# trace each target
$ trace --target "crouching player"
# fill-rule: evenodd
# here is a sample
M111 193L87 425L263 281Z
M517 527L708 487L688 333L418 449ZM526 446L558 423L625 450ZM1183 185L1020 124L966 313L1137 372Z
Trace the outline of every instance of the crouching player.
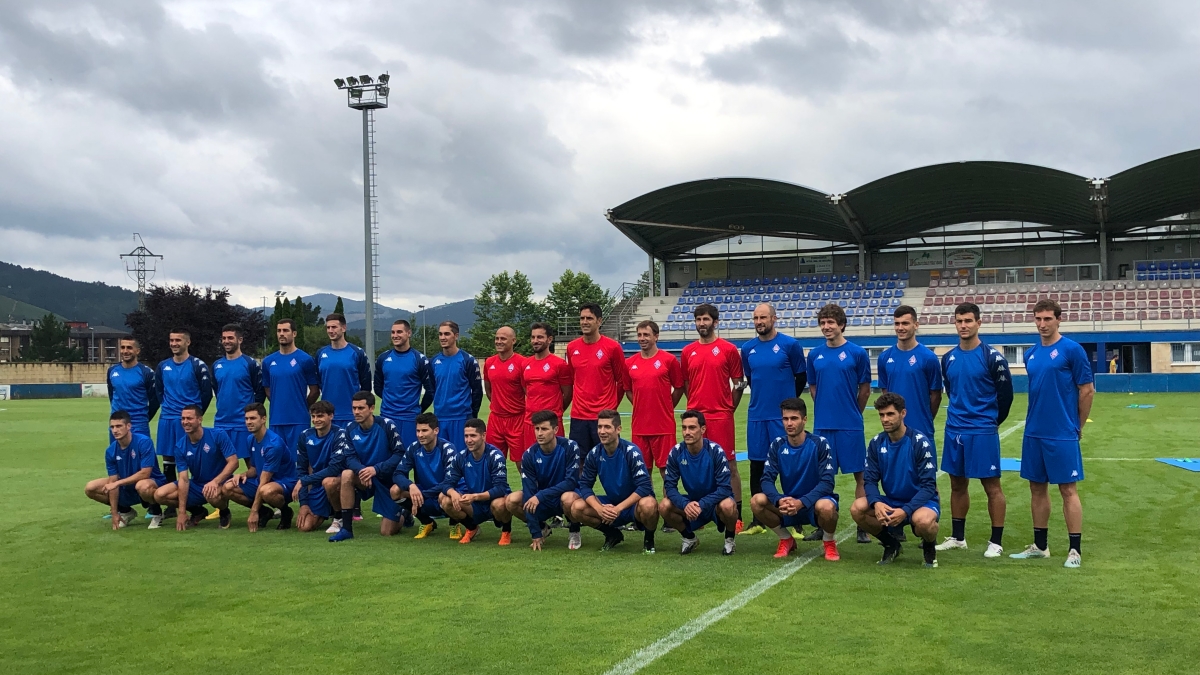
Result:
M668 456L664 486L665 498L659 503L659 514L667 524L682 533L681 555L689 554L700 544L694 532L709 522L716 522L717 529L725 534L723 555L732 555L735 551L736 524L738 519L738 511L733 498L728 461L721 446L705 438L706 425L703 412L688 410L681 414L681 425L684 441L673 448ZM687 494L680 493L677 486L681 479Z
M797 548L795 540L786 528L812 524L823 532L824 558L832 562L840 559L835 536L838 519L838 495L833 492L836 471L831 448L825 438L806 432L807 410L803 400L795 397L782 400L780 404L785 437L777 438L770 444L761 482L761 492L752 498L751 507L757 521L773 531L781 538L775 558L785 558ZM778 478L782 493L775 487Z
M458 452L452 444L439 436L439 420L434 413L422 413L416 416L415 425L417 440L408 447L393 473L390 495L396 503L407 502L412 515L422 523L414 539L427 538L437 527L434 518L447 516L438 502L446 477L448 464Z
M372 511L382 517L379 534L391 537L401 529L401 516L399 508L390 495L393 474L404 452L403 443L397 426L388 418L374 415L375 396L370 392L360 391L352 395L352 411L355 421L345 429L346 444L335 450L333 458L334 475L323 479L322 484L331 503L340 505L341 529L329 538L330 543L353 539L353 516L356 495L363 501L372 500Z
M280 520L277 530L291 529L294 512L289 505L298 480L296 461L282 437L267 428L266 409L262 403L252 403L244 407L245 424L250 436L250 450L253 467L227 481L223 489L224 497L250 509L247 524L250 532L256 532L274 517L274 509L280 509ZM222 527L228 527L228 520L222 517Z
M940 505L936 483L937 465L936 449L927 436L904 425L905 401L899 394L888 392L877 397L875 404L884 431L872 439L867 450L864 488L867 496L856 499L852 507L852 517L860 527L876 537L885 549L879 564L891 564L901 553L901 544L891 529L911 525L913 531L922 541L925 567L937 567L935 542L940 514Z
M113 531L127 526L138 516L132 507L139 503L149 503L152 515L157 515L161 518L161 508L154 500L154 492L166 482L159 468L153 443L149 437L140 433L133 434L131 416L125 410L117 410L110 415L110 431L113 438L105 453L107 476L87 482L85 493L88 498L110 506Z
M532 538L531 550L542 550L544 538L552 534L545 521L555 516L564 516L565 512L578 497L574 492L579 472L579 448L575 441L557 436L558 416L553 412L544 410L533 413L531 417L536 443L524 453L521 464L522 490L508 494L506 508L510 514L523 513ZM580 548L581 539L578 531L570 534L568 549Z
M643 554L654 554L654 534L658 525L658 510L649 472L641 451L637 446L620 437L621 423L620 413L609 408L598 412L597 431L600 443L586 454L576 496L566 514L569 520L597 529L605 535L605 541L601 550L608 551L623 541L624 536L619 528L628 523L644 532ZM595 496L594 485L598 477L606 496Z
M479 524L490 519L501 529L500 546L511 544L512 515L508 512L505 499L511 490L508 483L505 455L500 449L486 442L487 426L481 419L473 418L464 424L464 438L466 450L460 451L451 458L438 500L442 509L448 516L461 522L466 529L458 543L467 545L479 534Z
M228 528L230 515L222 489L237 467L238 459L236 448L223 432L202 426L203 411L200 405L190 404L182 408L180 420L184 433L172 448L158 448L163 453L173 452L177 473L177 480L165 484L155 492L154 499L160 505L179 508L180 516L185 509L190 516L176 519L176 531L183 531L201 522L208 514L205 504L213 504L221 513L221 527ZM161 516L154 516L148 528L155 529L161 526Z
M296 462L299 478L293 488L292 498L299 506L296 522L297 528L302 532L310 532L319 528L333 513L333 507L321 482L327 478L337 476L338 472L331 462L337 449L345 447L345 435L341 428L332 424L334 409L332 402L322 400L314 403L309 407L312 427L302 432L296 451ZM341 529L341 519L333 520L326 532L333 535Z

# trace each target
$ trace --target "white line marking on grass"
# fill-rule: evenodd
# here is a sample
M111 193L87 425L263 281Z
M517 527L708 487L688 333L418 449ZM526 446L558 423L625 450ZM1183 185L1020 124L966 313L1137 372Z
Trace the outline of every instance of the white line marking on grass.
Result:
M1002 440L1021 428L1025 427L1025 421L1021 421L1016 424L1003 432L998 436Z
M800 569L823 553L823 549L816 549L784 565L730 599L690 621L648 646L638 650L626 659L606 671L605 675L632 675L691 639L706 629L744 606L774 586L787 579ZM854 534L857 529L851 528L836 538L839 544Z

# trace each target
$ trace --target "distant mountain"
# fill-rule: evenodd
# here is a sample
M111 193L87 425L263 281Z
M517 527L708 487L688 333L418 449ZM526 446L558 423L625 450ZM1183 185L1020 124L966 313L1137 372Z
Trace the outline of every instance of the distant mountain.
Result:
M136 292L102 283L77 281L48 272L0 262L0 294L13 301L25 303L42 312L49 311L70 320L85 321L92 325L103 325L120 328L125 326L125 314L137 310L138 300ZM14 310L0 305L0 320L6 320L9 313Z
M465 334L474 323L474 298L429 308L424 309L424 322L434 326L444 320L452 320L459 324L461 332ZM376 331L386 332L392 321L403 318L416 323L422 323L421 311L390 307L376 303ZM342 297L349 330L362 332L365 328L365 316L364 301ZM338 295L324 293L319 293L303 297L304 301L320 307L323 315L332 311L336 305Z
M50 311L4 296L0 294L0 322L11 322L16 323L24 321L32 322L42 319ZM66 319L60 315L60 319Z

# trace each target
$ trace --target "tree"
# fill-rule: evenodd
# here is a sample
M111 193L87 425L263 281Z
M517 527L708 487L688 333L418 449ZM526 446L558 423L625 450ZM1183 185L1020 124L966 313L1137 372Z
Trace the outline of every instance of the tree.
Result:
M334 313L345 315L345 311L342 297L338 296L335 304Z
M626 298L630 295L637 295L637 297L647 297L653 294L655 290L661 287L662 263L655 260L653 284L652 285L649 278L650 274L649 270L643 271L638 281L635 285L632 293L627 293Z
M170 356L168 341L170 331L176 329L188 330L191 335L190 353L209 363L221 356L220 335L223 326L230 323L240 324L244 331L243 351L254 353L263 342L267 332L267 323L261 312L230 304L228 289L205 288L203 293L197 288L186 285L163 287L153 286L147 291L145 309L126 314L126 322L142 345L141 359L152 365ZM277 303L277 310L283 309ZM273 337L268 344L274 343Z
M527 355L532 353L528 340L528 325L543 318L545 310L532 300L533 290L528 278L522 271L515 271L510 275L508 270L489 277L475 297L474 312L476 319L463 346L468 352L479 357L490 355L494 350L494 336L497 329L506 325L512 327L517 335L516 351Z
M598 303L606 315L615 303L612 294L594 281L589 274L566 269L558 280L551 285L545 301L546 315L559 331L577 326L577 321L580 305L588 303Z
M29 347L21 351L20 360L27 362L79 362L84 360L82 350L69 346L70 336L70 328L52 313L47 313L43 318L37 321L32 328Z

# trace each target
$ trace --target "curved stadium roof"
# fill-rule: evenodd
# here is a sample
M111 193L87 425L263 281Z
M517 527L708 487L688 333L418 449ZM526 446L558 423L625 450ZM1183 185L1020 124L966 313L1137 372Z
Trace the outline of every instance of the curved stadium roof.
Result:
M1143 164L1116 174L1098 184L1091 179L1050 168L1019 163L980 161L939 164L893 174L836 196L786 182L749 178L716 178L688 182L655 190L607 211L606 217L620 230L652 256L668 259L707 243L742 234L791 237L856 244L873 248L904 240L947 225L983 221L1018 221L1042 224L1056 230L1095 234L1117 234L1189 211L1200 210L1200 150L1190 150Z

